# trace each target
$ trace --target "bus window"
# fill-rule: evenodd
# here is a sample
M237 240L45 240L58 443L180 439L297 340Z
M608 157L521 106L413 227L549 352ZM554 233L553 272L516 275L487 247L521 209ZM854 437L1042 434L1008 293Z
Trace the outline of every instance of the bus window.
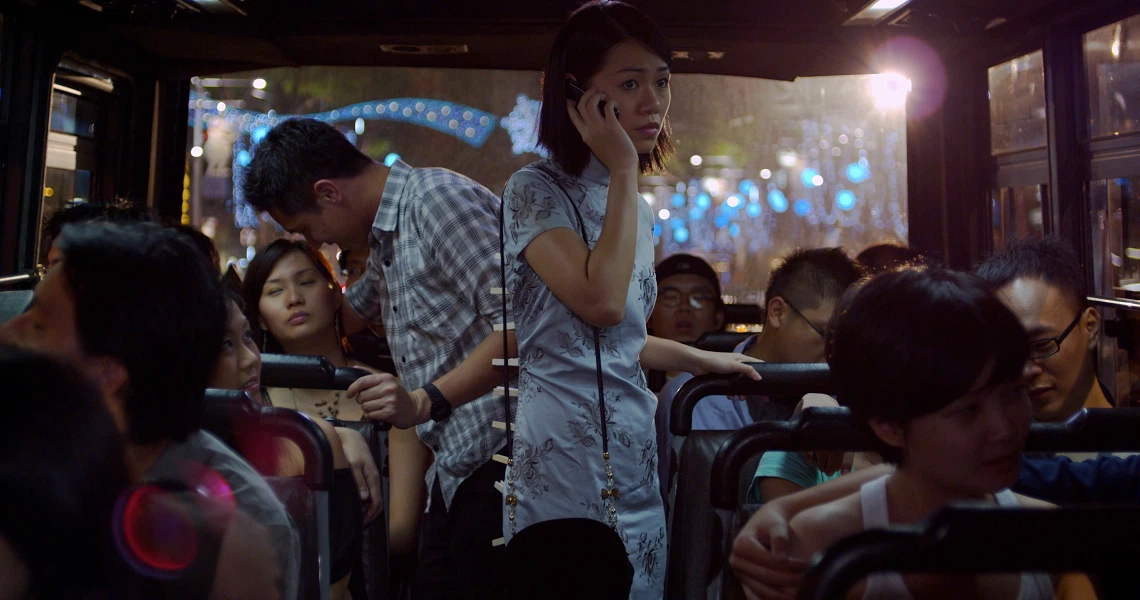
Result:
M997 180L991 189L993 249L997 250L1013 239L1042 236L1044 232L1044 199L1048 197L1047 136L1043 54L1040 50L991 67L988 71L991 139L991 154L997 163L996 176Z
M108 133L105 122L107 114L116 100L114 83L111 77L92 70L66 58L57 69L53 81L49 122L41 219L46 221L54 211L70 202L78 202L109 197L107 192L100 193L97 178L101 175L108 180L112 173L101 173L101 156ZM45 244L41 243L41 262L46 250Z
M1087 33L1084 37L1084 49L1089 96L1090 138L1105 137L1140 131L1140 44L1135 37L1140 34L1140 14Z
M992 191L994 249L1003 248L1008 241L1044 236L1043 215L1043 203L1048 194L1048 186L1044 184L1038 185L1023 185L1000 188Z
M910 82L899 75L816 77L787 82L712 75L679 74L672 76L672 103L669 116L677 151L665 174L642 177L639 190L654 212L657 260L678 252L694 253L708 260L720 274L727 300L758 303L773 263L792 248L843 245L854 253L871 244L907 239L906 100ZM257 250L283 232L246 206L239 187L254 146L271 126L287 115L309 115L333 124L367 155L383 162L400 158L413 165L445 167L463 173L499 194L513 172L543 156L535 141L541 78L538 72L410 68L302 67L194 78L188 127L189 217L218 244L223 260L243 267Z

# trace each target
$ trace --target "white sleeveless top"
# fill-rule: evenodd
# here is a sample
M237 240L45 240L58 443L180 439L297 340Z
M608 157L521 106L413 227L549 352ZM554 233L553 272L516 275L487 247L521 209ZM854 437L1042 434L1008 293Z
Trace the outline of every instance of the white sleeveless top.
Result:
M888 476L884 476L866 483L861 487L860 496L865 529L885 528L890 524L886 494L886 483ZM880 572L871 574L867 579L864 600L914 600L907 588L899 572ZM1047 574L1024 572L1021 575L1021 585L1017 600L1051 600L1055 598L1051 580ZM1006 489L994 494L999 507L1016 507L1020 506L1016 497L1010 490Z

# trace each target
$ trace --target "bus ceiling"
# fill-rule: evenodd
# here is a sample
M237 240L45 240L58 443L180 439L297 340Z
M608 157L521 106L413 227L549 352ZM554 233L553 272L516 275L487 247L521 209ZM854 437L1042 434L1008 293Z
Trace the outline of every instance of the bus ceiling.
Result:
M83 24L70 30L79 45L107 47L108 41L138 48L159 61L166 76L186 77L203 72L219 73L280 66L321 65L384 66L539 70L558 25L580 0L447 0L428 2L373 0L79 0L61 16ZM734 75L789 80L797 77L869 73L883 70L875 53L889 38L902 35L918 37L949 54L960 55L991 44L1005 44L1036 31L1035 27L1073 6L1066 0L803 0L796 2L737 0L702 2L691 0L633 0L662 26L674 50L676 72Z

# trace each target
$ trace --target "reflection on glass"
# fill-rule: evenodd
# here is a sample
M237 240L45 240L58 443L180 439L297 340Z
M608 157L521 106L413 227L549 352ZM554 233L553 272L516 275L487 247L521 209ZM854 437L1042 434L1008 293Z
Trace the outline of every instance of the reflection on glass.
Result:
M1090 125L1090 138L1118 135L1122 133L1140 131L1140 41L1135 36L1140 35L1140 14L1130 18L1087 33L1084 37L1084 52L1088 82Z
M95 103L76 96L55 91L52 95L52 101L50 123L50 130L89 138L95 136L95 123L97 109Z
M995 155L1015 151L1044 147L1047 139L1043 57L1042 51L1036 51L990 68L988 72L990 108L992 153Z
M993 244L995 251L1004 247L1007 242L1019 239L1038 238L1044 236L1043 217L1043 199L1048 193L1048 185L1041 184L1003 188L992 191L992 218Z
M1092 181L1089 187L1090 192L1093 253L1093 295L1140 299L1140 178ZM1140 314L1130 311L1097 307L1102 313L1102 334L1099 347L1101 381L1114 383L1118 406L1135 406L1140 398L1140 349L1135 346L1140 340ZM1123 319L1112 327L1115 338L1105 335L1108 321L1114 318Z
M1140 312L1098 306L1103 324L1114 321L1111 336L1107 334L1107 327L1102 325L1098 347L1098 379L1107 386L1115 398L1117 407L1134 407L1140 404L1140 349L1136 346L1140 338Z
M1090 196L1092 207L1094 278L1094 294L1140 299L1140 197L1138 197L1140 178L1093 181L1090 185Z
M669 117L677 150L666 174L642 177L639 190L653 210L658 259L680 251L704 256L722 276L724 294L741 302L758 302L773 261L795 247L844 245L854 252L881 241L907 240L905 102L909 81L872 76L805 78L790 83L716 75L674 75ZM214 239L225 259L241 265L249 257L249 244L242 243L239 232L246 228L260 248L283 233L246 206L239 190L244 171L266 131L286 115L309 114L333 124L362 151L379 162L394 154L413 166L440 166L468 175L498 194L514 171L542 157L535 143L541 76L535 72L393 68L320 68L270 70L226 75L227 88L207 88L191 95L192 106L202 105L207 136L203 156L207 164L197 199L204 221L215 218Z

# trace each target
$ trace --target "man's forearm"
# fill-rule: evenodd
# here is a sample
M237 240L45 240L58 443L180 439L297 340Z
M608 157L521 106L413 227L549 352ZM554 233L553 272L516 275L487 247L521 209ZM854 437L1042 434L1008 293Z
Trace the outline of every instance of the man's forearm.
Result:
M495 359L504 359L503 332L493 332L471 352L461 364L433 382L452 407L456 408L485 395L503 382L503 367L492 364ZM508 358L516 358L518 354L515 331L506 331ZM423 393L421 389L415 393Z

